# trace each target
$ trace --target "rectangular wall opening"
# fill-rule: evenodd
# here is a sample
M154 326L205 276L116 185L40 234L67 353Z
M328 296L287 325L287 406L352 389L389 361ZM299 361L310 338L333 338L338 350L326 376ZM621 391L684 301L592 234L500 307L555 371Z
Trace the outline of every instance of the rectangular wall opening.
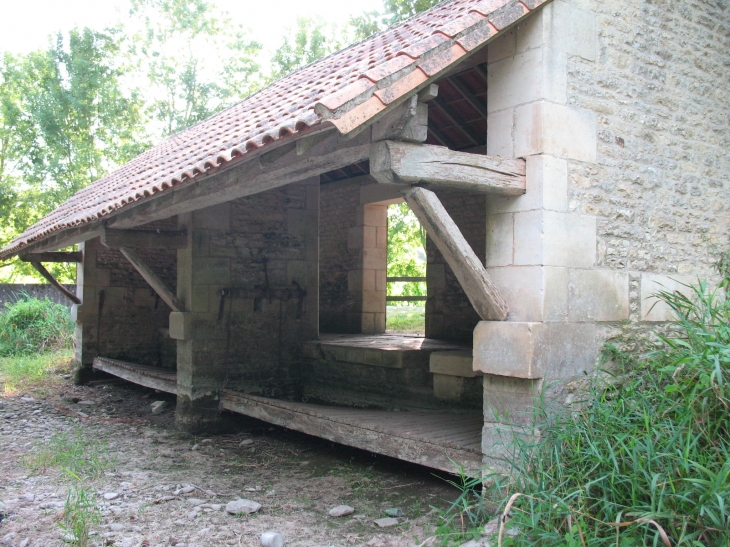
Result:
M386 332L392 333L425 334L425 307L427 295L426 272L426 232L412 211L405 202L388 205L387 211L388 226L387 261Z

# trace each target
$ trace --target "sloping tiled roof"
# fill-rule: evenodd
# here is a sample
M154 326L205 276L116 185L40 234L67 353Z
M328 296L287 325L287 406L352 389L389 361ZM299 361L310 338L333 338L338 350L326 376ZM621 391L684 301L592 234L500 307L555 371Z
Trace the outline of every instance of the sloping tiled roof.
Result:
M349 133L407 95L427 84L446 69L547 0L453 0L443 3L397 26L317 61L280 80L241 102L171 137L137 157L119 169L83 189L0 251L0 258L7 258L16 254L29 244L46 238L58 232L90 223L115 214L139 201L173 189L214 171L232 161L244 161L248 153L284 138L295 138L318 124L333 124L341 133Z

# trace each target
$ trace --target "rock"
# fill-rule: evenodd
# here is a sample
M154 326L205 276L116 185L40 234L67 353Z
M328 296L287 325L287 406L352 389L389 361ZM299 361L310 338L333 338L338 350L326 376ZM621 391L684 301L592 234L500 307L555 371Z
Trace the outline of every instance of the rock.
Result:
M339 505L329 510L329 515L333 517L339 517L348 515L352 514L356 511L353 507L346 505Z
M284 538L281 534L273 531L267 531L262 534L260 539L260 543L262 547L283 547L285 543Z
M175 499L175 496L171 496L167 495L169 496L163 496L160 498L154 501L155 504L164 503L162 502L170 501Z
M254 444L254 441L250 439L245 439L239 443L239 445L240 447L249 446Z
M25 539L21 541L18 545L18 547L28 547L28 546L30 542L30 538L26 537Z
M382 528L395 526L395 525L399 524L399 522L397 518L387 517L389 518L383 518L375 520L375 524Z
M255 513L261 508L261 504L251 500L243 499L237 499L239 500L232 501L227 504L225 509L227 513L234 515L241 514L250 514Z
M114 500L118 498L119 494L115 492L107 492L103 494L104 499L108 501Z
M156 401L151 404L151 411L153 415L162 413L165 409L167 406L167 401L162 400L164 401Z
M34 402L35 400L34 398L29 396L27 397L24 396L24 397L19 398L24 402Z
M390 508L384 511L387 516L397 518L402 517L404 514L402 510L398 508Z
M193 492L196 488L192 486L185 486L174 491L174 495L178 495L187 494Z
M65 506L65 502L55 501L48 501L46 502L42 502L39 506L40 509L59 508L61 508Z
M196 507L205 503L205 500L204 500L197 498L188 498L187 500L186 498L186 503L195 507Z
M119 523L111 523L109 526L110 530L116 532L120 532L124 530L124 528L123 524Z
M98 403L96 401L92 400L81 400L77 402L78 405L89 406L94 406Z

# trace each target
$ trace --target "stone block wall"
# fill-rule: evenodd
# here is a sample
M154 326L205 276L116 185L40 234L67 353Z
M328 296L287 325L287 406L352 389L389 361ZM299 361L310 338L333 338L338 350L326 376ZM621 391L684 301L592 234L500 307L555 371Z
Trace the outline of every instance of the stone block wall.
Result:
M426 336L430 338L459 341L472 341L473 332L480 319L460 285L453 272L433 242L427 238L427 276L428 298L426 304ZM486 215L486 201L484 196L472 193L436 191L438 197L480 260L485 261Z
M170 308L159 297L120 252L103 246L98 238L79 245L84 254L84 262L77 268L77 293L83 304L72 307L72 316L76 322L77 360L83 365L89 367L97 355L142 364L175 368L175 353L167 331ZM175 250L139 249L139 255L173 291L176 283L176 254ZM139 227L144 230L176 230L177 218L166 219Z
M489 102L488 154L527 158L527 194L517 198L489 198L487 205L487 268L511 309L507 323L481 322L475 332L475 367L485 372L485 422L497 421L511 415L511 420L526 423L535 397L553 389L554 400L563 401L560 389L546 388L557 378L563 387L570 378L595 369L602 346L607 340L632 350L672 315L651 296L657 289L686 290L681 284L712 276L713 251L730 248L730 200L726 189L730 164L728 129L730 102L723 86L730 63L730 11L725 4L695 2L649 2L641 0L555 0L488 46ZM485 443L492 437L486 426Z
M207 420L217 420L216 392L221 386L274 397L296 396L299 389L301 344L318 337L318 227L319 177L310 180L239 199L180 216L180 225L187 229L190 239L189 248L178 250L178 298L185 302L186 313L175 312L170 315L170 335L178 341L178 422L189 430L202 428Z

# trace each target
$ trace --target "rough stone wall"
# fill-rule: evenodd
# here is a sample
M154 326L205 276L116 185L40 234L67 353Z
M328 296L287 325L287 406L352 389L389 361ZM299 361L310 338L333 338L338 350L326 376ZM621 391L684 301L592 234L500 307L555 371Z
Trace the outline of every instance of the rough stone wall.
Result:
M430 338L464 341L472 341L473 331L480 319L460 285L454 274L433 242L427 238L427 269L428 299L426 303L426 336ZM486 243L486 201L484 196L460 192L437 192L439 198L480 260L485 261Z
M357 212L360 205L360 186L348 180L344 180L321 185L320 208L320 248L319 252L320 268L320 331L330 333L349 333L348 314L353 304L348 288L348 273L358 268L359 250L348 247L348 235L350 228L355 226Z
M597 161L593 163L569 161L569 208L597 217L597 266L629 273L629 323L603 333L604 338L615 337L631 350L657 322L672 316L648 297L662 285L682 289L673 280L688 282L712 277L716 252L730 249L730 94L730 6L727 2L614 0L610 2L585 1L576 4L596 14L598 54L594 63L576 55L568 58L567 87L569 104L597 113Z
M294 184L200 210L181 218L181 224L187 227L191 237L190 248L178 251L179 274L178 297L186 302L186 313L171 313L170 323L171 335L178 340L178 382L181 395L193 400L221 387L278 397L296 396L299 386L301 348L304 341L317 339L317 313L318 291L317 248L319 179L313 182ZM296 291L300 288L307 293L300 297Z
M76 307L75 314L77 325L77 351L79 360L85 364L91 363L96 355L130 361L135 363L175 368L174 345L170 341L167 329L170 309L118 250L108 249L96 239L84 243L84 262L79 268L77 293L82 300L82 304ZM173 291L176 284L176 250L140 249L139 255ZM149 230L177 230L177 219L173 218L148 224L138 228Z

